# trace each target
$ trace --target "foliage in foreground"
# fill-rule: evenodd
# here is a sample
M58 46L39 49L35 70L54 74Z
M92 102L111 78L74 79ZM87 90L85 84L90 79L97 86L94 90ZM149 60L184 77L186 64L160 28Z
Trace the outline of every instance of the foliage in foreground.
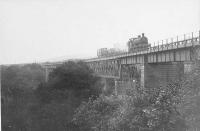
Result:
M76 62L70 61L68 62L63 64L59 66L50 73L49 81L47 83L43 83L37 88L36 93L39 100L44 104L54 101L60 102L63 100L70 99L70 97L79 98L77 99L84 100L88 100L89 97L94 96L98 96L100 89L96 83L98 82L98 77L94 76L92 70L83 62L80 61Z
M34 94L34 91L41 82L44 82L44 71L40 65L36 64L29 64L25 65L19 65L5 66L1 66L1 85L2 83L1 90L1 108L2 128L0 128L4 131L14 131L19 130L24 131L29 130L32 126L32 115L31 110L33 106L37 103L37 101Z
M127 89L126 93L119 95L112 95L108 97L103 95L98 98L94 100L90 98L89 102L85 102L76 110L76 114L74 115L73 122L83 130L92 131L133 131L180 131L196 129L196 130L200 129L199 127L200 123L200 102L200 64L197 64L195 69L186 76L183 80L178 82L172 83L165 87L153 88L149 89L133 88L131 87Z
M95 86L95 84L98 80L93 74L93 72L87 67L85 63L81 62L74 62L70 61L62 65L54 70L51 74L49 83L44 83L44 71L41 66L36 64L26 65L14 65L6 67L2 67L2 80L1 97L2 103L1 107L2 121L2 130L5 131L53 131L78 130L70 121L71 121L74 111L79 105L82 101L87 101L90 96L94 95L98 96L98 90Z
M174 130L178 130L179 127L182 130L186 127L182 118L176 109L176 105L180 99L177 95L178 89L179 91L179 86L175 85L172 86L176 88L172 88L171 89L172 85L166 88L160 88L155 90L142 91L129 95L124 94L120 96L114 96L107 97L102 95L102 96L95 100L90 99L88 103L83 103L77 110L73 120L75 124L86 130L105 131L105 130L112 131L119 131L123 130L127 131L131 130L140 131L151 131L168 130L166 131Z
M71 122L74 112L75 109L79 106L82 101L88 101L88 98L92 96L98 96L98 85L97 87L96 83L98 80L98 78L92 74L94 73L89 69L85 63L81 62L74 62L70 61L58 67L50 74L50 78L48 83L42 84L39 87L35 92L36 95L38 99L39 104L41 107L42 108L38 108L36 113L37 115L36 121L36 125L39 125L37 129L37 130L48 131L53 131L57 130L61 131L68 130L76 130L76 128Z

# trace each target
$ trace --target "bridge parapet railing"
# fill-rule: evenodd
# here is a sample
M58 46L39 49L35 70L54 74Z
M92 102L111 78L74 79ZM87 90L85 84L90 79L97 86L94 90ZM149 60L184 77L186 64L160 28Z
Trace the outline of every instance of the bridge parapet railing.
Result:
M110 56L101 57L99 58L94 58L97 59L101 59L103 60L109 57L109 59L120 57L124 57L129 56L143 54L151 52L155 52L160 51L170 50L174 49L181 48L189 47L195 45L200 45L199 40L200 42L200 31L196 31L198 32L193 32L177 36L165 39L166 40L162 40L155 42L154 42L153 46L150 46L146 51L134 52L136 53L128 52L127 50L122 53L118 54L114 54Z
M199 32L194 32L186 34L181 35L174 37L163 40L162 40L155 42L154 42L153 46L152 46L148 48L148 52L154 52L167 50L181 48L192 46L198 44L199 44L200 32L198 31Z

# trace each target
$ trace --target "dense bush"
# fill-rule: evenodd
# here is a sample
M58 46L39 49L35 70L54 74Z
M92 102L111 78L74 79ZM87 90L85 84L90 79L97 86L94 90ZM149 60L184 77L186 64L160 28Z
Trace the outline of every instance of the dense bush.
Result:
M48 83L44 83L40 85L38 89L37 88L38 93L44 93L40 95L44 100L47 96L48 100L50 100L52 96L52 99L56 99L56 97L61 99L69 96L68 94L66 96L65 91L67 94L67 92L74 93L75 97L84 98L88 99L90 96L99 94L100 89L96 84L98 80L98 77L94 76L92 70L83 62L80 61L76 62L70 61L68 62L63 64L59 66L50 73L50 75Z
M177 94L180 86L171 84L167 87L163 88L161 87L156 89L150 90L146 90L135 92L131 95L129 90L129 95L125 94L118 96L109 96L111 97L102 96L95 100L91 100L87 103L83 103L77 110L73 120L75 124L76 124L84 129L90 130L101 131L107 130L112 131L119 131L123 130L127 131L131 130L140 131L157 131L164 130L168 131L175 130L177 131L181 127L180 131L181 131L185 128L184 121L177 111L176 108L176 104L178 104L180 100L179 96ZM178 125L177 123L182 123Z
M114 96L102 96L94 100L90 99L88 103L82 103L80 107L77 109L73 119L74 124L78 126L83 129L93 131L132 131L173 131L196 130L200 129L199 127L200 123L200 102L200 65L198 62L195 68L181 81L175 82L168 85L164 87L152 88L148 89L144 88L143 89L136 87L132 88L132 87L126 89L125 93L120 95Z
M69 61L55 69L50 75L50 80L46 83L44 82L45 74L44 70L41 66L36 64L24 65L2 66L2 90L1 94L2 104L2 130L7 131L14 131L18 130L25 131L29 130L34 131L53 131L57 130L61 131L68 130L78 130L71 121L74 111L79 105L82 101L87 101L89 97L94 96L98 96L99 90L98 85L96 85L98 78L94 76L92 71L88 68L86 64L82 62L75 62Z
M181 81L169 84L168 86L148 89L137 87L124 88L125 90L119 95L113 95L112 90L108 92L101 92L101 85L98 85L99 78L95 77L92 72L84 62L72 62L70 61L56 68L50 75L49 82L45 83L44 80L44 70L38 64L33 64L21 66L16 65L7 67L5 66L2 67L2 86L1 90L2 114L2 130L7 131L14 131L18 130L25 131L29 130L34 131L53 131L57 130L62 131L66 130L73 131L156 131L170 131L199 130L200 120L200 63L197 62L195 67L192 72L188 73L185 78ZM109 84L113 86L113 83Z
M40 65L34 64L30 64L28 65L22 65L2 66L1 69L1 99L2 105L1 103L2 129L4 131L13 131L20 130L25 131L29 130L32 124L32 115L30 111L30 110L33 106L37 104L37 101L34 95L34 89L36 89L39 84L39 83L44 82L44 71Z

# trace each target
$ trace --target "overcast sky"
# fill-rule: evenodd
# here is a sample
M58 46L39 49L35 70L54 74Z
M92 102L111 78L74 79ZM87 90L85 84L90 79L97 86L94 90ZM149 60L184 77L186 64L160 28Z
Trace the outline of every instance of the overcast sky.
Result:
M200 0L0 0L0 64L30 62L38 62L42 60L48 60L54 58L65 58L96 56L96 52L98 48L106 47L110 48L114 45L125 45L129 38L136 36L144 32L151 42L199 30L200 28Z

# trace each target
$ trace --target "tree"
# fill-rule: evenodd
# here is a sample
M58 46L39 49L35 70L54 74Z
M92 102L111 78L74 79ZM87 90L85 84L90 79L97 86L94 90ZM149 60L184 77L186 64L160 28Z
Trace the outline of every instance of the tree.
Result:
M9 131L21 130L22 131L32 130L43 131L53 131L57 130L61 131L68 130L75 130L76 128L71 121L74 111L79 105L82 101L87 101L90 96L98 96L99 90L97 83L98 79L88 67L86 64L80 61L78 62L74 62L70 61L62 65L57 68L50 74L50 78L49 82L45 83L44 80L44 70L41 66L36 64L20 65L4 66L2 69L2 92L1 96L2 102L2 130Z
M2 130L10 131L19 130L29 130L32 124L31 120L32 115L30 112L31 107L36 104L36 100L33 93L34 89L38 86L40 82L44 81L44 75L43 70L41 66L36 64L30 64L26 65L20 65L2 66L2 86L1 90L2 114Z
M37 95L38 93L40 98L44 100L47 98L47 101L52 100L60 99L65 99L70 95L74 95L74 97L78 97L87 100L91 95L96 96L100 93L100 88L96 84L99 79L99 78L94 75L93 72L84 62L80 61L76 62L70 61L59 66L50 73L49 81L46 83L42 83L37 90Z
M39 86L35 92L40 104L36 110L35 114L37 114L36 121L37 125L39 125L36 130L46 130L51 131L58 130L62 131L63 130L75 130L76 128L71 122L75 109L79 106L82 101L88 101L88 98L94 96L98 96L100 89L96 84L98 81L98 77L95 76L88 66L84 62L80 61L76 62L70 61L59 66L50 73L49 81L47 83L43 83Z

